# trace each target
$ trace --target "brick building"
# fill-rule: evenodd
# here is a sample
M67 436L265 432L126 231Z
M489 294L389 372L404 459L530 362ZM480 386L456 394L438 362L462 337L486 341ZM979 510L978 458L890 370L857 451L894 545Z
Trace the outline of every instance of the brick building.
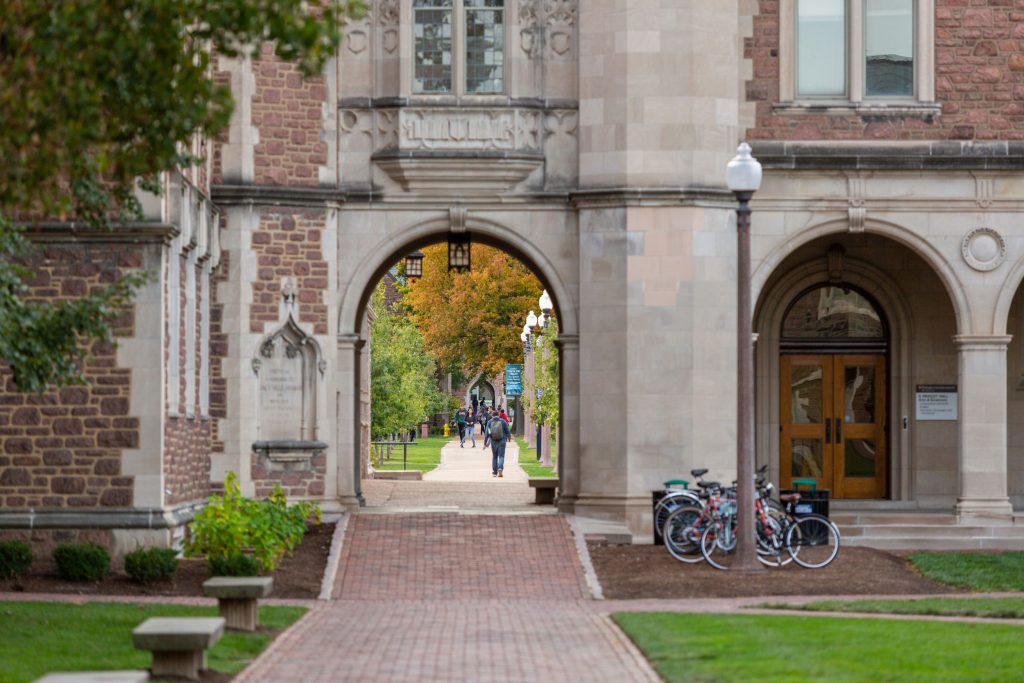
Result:
M207 167L167 180L164 197L150 202L149 224L125 227L116 240L48 228L36 286L40 296L62 296L127 267L160 273L122 325L119 349L96 349L88 370L95 383L38 397L0 397L0 526L8 531L84 529L116 541L168 540L211 486L235 470L250 495L274 484L340 508L358 507L360 459L368 427L367 302L374 283L404 254L456 234L508 250L533 268L555 300L563 378L560 444L563 509L622 523L643 539L649 524L649 490L695 466L732 478L736 428L734 203L724 186L724 167L745 138L765 167L765 181L752 202L757 455L782 485L805 476L832 490L840 513L880 512L968 527L965 543L982 546L1013 534L1013 509L1024 505L1024 299L1017 294L1024 275L1024 30L1024 7L1019 0L677 0L373 0L367 17L348 23L343 50L321 76L307 80L268 53L258 62L219 59L216 76L232 86L237 105L229 131L211 146Z

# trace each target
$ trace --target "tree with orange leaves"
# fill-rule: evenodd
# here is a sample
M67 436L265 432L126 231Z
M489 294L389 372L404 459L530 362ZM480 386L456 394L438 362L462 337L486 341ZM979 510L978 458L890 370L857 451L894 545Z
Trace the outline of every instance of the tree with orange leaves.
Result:
M521 262L504 252L488 246L473 244L471 248L472 269L465 273L448 272L447 245L439 244L424 248L423 276L409 284L402 300L423 336L426 350L435 357L443 370L473 377L478 371L489 377L503 373L506 363L522 362L522 347L519 335L528 311L535 308L543 287L535 275Z

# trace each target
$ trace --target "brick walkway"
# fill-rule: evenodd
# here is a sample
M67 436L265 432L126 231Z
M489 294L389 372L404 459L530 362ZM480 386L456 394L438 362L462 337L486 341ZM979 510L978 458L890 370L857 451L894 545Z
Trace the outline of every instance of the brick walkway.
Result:
M587 596L582 571L568 523L557 515L514 516L435 514L358 515L351 518L335 585L335 599L311 614L276 641L236 682L310 683L344 681L418 682L423 681L586 681L622 683L659 680L629 642Z

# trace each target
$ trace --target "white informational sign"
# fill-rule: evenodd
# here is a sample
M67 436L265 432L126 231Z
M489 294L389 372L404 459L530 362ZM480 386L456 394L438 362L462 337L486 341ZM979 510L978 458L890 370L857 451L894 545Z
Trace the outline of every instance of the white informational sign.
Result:
M916 385L916 419L920 421L954 421L958 419L958 397L956 385Z

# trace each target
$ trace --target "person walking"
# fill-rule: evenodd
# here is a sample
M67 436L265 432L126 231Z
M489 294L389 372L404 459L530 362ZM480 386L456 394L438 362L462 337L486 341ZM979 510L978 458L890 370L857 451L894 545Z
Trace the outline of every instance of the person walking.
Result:
M466 427L467 436L471 439L471 448L475 448L475 433L477 416L475 406L474 409L470 411L467 418Z
M495 412L488 423L487 431L490 438L490 444L492 452L492 477L503 477L503 469L506 443L510 436L508 423L500 417L498 413Z
M460 447L464 447L467 418L467 412L464 406L460 406L455 416L456 420L456 425L458 429L460 438Z
M487 448L490 444L490 436L488 430L488 424L491 418L491 414L490 409L485 405L482 410L481 421L481 427L484 438L483 448Z

